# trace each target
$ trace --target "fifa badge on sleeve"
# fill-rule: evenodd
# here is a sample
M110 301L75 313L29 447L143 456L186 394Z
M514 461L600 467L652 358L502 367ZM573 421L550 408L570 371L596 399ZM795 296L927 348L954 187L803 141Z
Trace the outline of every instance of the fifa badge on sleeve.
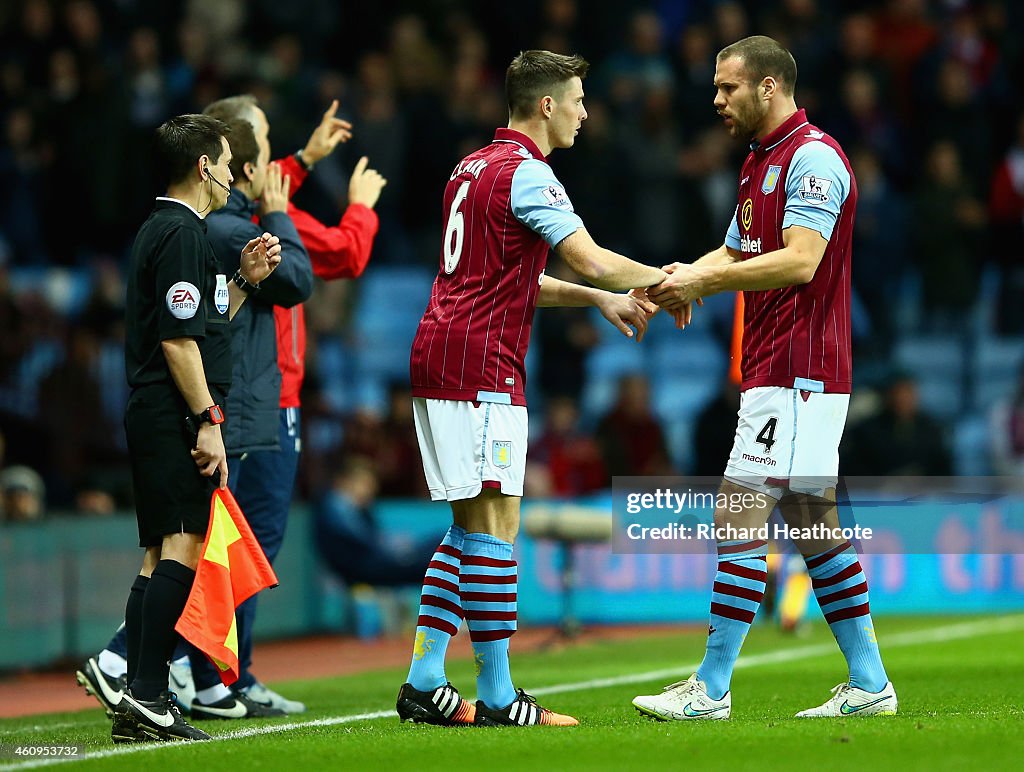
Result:
M216 274L216 286L214 298L217 311L221 314L225 314L228 310L229 306L229 293L227 285L227 279L225 274Z

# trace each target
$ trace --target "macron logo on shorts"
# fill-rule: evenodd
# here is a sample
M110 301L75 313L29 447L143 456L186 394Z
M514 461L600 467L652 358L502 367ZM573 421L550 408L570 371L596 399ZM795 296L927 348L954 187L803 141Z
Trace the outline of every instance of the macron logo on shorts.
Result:
M165 299L168 310L176 319L189 319L195 316L199 307L199 292L196 286L189 282L181 281L172 285L167 292Z
M776 461L770 457L766 456L755 456L744 452L742 455L743 460L763 465L772 467L776 466Z

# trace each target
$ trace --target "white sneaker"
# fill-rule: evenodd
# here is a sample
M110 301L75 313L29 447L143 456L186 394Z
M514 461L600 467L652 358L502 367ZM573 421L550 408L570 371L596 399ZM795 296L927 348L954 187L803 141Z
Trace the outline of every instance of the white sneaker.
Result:
M306 711L305 703L287 699L257 680L252 686L239 690L251 700L256 703L264 706L281 710L287 714L302 713Z
M731 692L726 693L720 700L711 699L707 692L705 683L700 681L694 673L688 680L678 682L665 687L660 695L638 696L631 703L640 712L661 720L729 719L731 712Z
M174 701L182 712L189 713L196 696L196 690L192 674L189 658L185 656L171 661L168 680L168 689L174 696Z
M874 693L854 687L848 683L839 684L831 690L833 696L821 706L796 713L796 717L810 718L884 715L887 716L896 715L898 711L898 701L893 685L888 681L881 691Z

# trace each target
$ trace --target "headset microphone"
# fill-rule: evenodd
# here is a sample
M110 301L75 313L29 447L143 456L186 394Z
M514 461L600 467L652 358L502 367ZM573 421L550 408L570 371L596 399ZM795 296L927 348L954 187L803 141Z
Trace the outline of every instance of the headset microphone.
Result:
M210 173L208 167L204 166L204 170L211 180L224 190L230 193L231 190L229 186L225 185Z

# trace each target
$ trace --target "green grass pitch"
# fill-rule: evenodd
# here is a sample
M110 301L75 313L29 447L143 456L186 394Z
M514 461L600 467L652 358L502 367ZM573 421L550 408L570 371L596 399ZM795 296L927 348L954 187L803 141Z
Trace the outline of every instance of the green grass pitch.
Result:
M688 676L703 651L703 632L641 636L629 641L596 641L545 653L516 652L513 638L513 674L519 684L538 694L541 704L578 716L582 726L571 728L448 729L399 723L391 710L405 670L392 669L339 678L281 684L281 690L311 706L306 715L256 722L202 722L216 741L202 744L154 744L113 747L109 739L110 723L100 710L0 720L0 769L24 769L51 764L10 757L10 746L23 743L84 745L85 758L59 763L60 768L138 770L154 764L164 769L273 770L365 769L380 772L441 769L550 770L601 769L869 769L1018 769L1024 750L1024 615L1005 616L878 618L876 625L886 665L900 698L899 716L808 721L791 718L796 711L821 703L845 676L845 665L823 621L801 640L786 636L763 624L752 628L733 679L733 718L725 722L660 723L641 717L629 704L636 694L653 692L672 680ZM449 666L449 677L469 697L473 692L472 664L458 661Z

